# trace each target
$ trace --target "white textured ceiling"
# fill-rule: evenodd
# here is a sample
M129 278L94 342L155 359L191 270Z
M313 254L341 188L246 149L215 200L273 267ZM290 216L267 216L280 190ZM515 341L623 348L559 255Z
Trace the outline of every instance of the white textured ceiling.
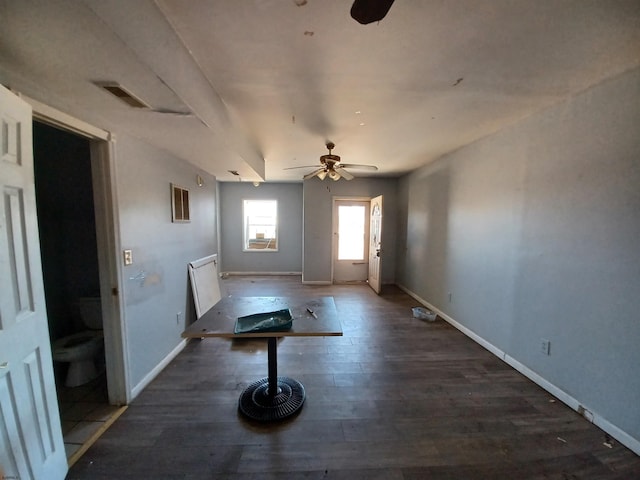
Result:
M377 175L396 176L411 170L616 75L640 65L640 1L540 0L440 0L396 0L387 16L379 23L360 25L349 16L351 0L96 0L0 0L0 82L106 129L124 131L170 151L225 180L234 179L227 170L238 170L244 180L297 181L310 170L282 170L291 166L316 164L327 140L333 141L343 162L378 165ZM151 105L155 111L134 111L93 85L95 81L117 81ZM351 171L358 176L372 173Z

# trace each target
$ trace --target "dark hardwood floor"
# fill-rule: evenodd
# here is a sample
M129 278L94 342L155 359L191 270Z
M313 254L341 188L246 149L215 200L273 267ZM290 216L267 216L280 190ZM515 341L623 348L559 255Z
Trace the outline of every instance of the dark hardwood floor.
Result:
M305 286L295 277L230 277L220 283L226 293L241 296L332 295L343 323L344 337L284 338L278 343L278 374L294 377L304 384L308 398L298 416L278 424L256 424L237 414L237 399L246 385L267 375L266 340L194 340L132 403L128 409L71 469L67 479L193 479L462 479L640 479L640 458L444 321L426 322L412 318L411 307L418 303L396 287L387 287L379 297L364 284L320 287Z

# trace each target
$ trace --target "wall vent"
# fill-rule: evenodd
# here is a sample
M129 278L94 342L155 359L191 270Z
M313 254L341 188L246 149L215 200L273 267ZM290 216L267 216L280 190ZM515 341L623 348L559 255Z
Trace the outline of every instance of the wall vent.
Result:
M123 87L117 83L113 82L94 82L94 83L130 106L136 108L150 108L150 106L134 95Z

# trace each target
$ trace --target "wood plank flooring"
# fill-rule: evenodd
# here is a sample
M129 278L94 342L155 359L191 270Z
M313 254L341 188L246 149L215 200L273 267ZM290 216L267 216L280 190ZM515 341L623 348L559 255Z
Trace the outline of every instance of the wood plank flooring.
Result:
M343 324L344 337L284 338L278 344L278 372L302 381L308 396L300 414L284 422L264 425L250 422L236 412L239 395L246 385L267 375L267 349L265 340L207 339L193 342L146 388L115 423L71 469L67 479L241 480L258 479L386 479L393 480L432 479L640 479L640 458L441 319L430 323L412 318L413 299L395 287L386 287L379 297L365 285L305 286L295 277L228 277L220 286L229 294L247 296L332 295Z

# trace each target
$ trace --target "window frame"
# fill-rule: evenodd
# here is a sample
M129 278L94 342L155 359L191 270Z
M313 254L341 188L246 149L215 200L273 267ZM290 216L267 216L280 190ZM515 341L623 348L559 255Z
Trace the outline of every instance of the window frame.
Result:
M279 250L278 200L271 198L257 199L251 198L242 200L242 248L243 252L278 252ZM274 223L266 223L262 224L254 223L250 223L250 216L247 212L247 204L253 202L271 202L275 203L275 214ZM267 238L259 238L256 232L256 238L250 238L250 228L255 225L273 229L275 236ZM258 246L261 242L268 240L265 247ZM276 247L269 247L271 241L274 241ZM255 247L250 247L252 239Z
M172 223L190 223L190 216L191 210L189 194L189 190L176 184L171 183L171 197L172 219Z

